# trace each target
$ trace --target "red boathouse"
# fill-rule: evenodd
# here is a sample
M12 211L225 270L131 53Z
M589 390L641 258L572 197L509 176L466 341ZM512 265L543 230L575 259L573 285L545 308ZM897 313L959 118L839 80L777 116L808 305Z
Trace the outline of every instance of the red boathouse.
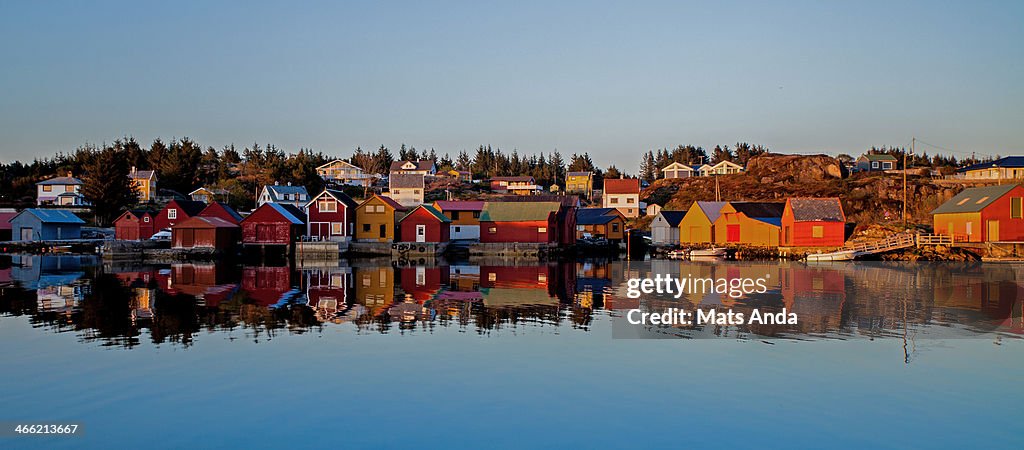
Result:
M119 240L134 241L149 239L156 231L154 223L155 212L145 210L130 210L125 212L114 221L115 231L115 239Z
M420 242L441 243L450 241L450 226L451 220L432 206L423 204L417 207L399 221L400 242Z
M289 204L265 203L242 221L242 243L246 245L266 245L285 246L289 247L303 236L305 232L305 215L296 207Z
M780 246L789 247L842 247L845 242L845 216L839 198L789 198L785 204L781 221L782 235Z

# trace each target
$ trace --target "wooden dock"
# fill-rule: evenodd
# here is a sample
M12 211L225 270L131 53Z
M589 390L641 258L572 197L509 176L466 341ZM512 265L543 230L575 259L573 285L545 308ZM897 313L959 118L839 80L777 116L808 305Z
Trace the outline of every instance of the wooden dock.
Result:
M905 233L900 233L884 239L869 242L851 243L843 247L843 251L851 251L855 252L857 256L888 252L894 250L912 247L916 245L917 241L915 234Z

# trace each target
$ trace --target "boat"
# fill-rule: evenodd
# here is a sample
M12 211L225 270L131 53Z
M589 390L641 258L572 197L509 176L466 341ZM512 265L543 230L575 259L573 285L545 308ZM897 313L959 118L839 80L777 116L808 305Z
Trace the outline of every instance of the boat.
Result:
M667 252L667 256L671 259L683 259L687 257L689 253L689 251L685 249L678 249Z
M813 253L805 255L805 260L809 262L818 262L841 261L851 261L857 256L858 252L851 250L842 250L838 251L823 253Z
M707 249L696 249L690 250L689 255L690 258L720 258L726 256L726 249L722 248L711 247Z

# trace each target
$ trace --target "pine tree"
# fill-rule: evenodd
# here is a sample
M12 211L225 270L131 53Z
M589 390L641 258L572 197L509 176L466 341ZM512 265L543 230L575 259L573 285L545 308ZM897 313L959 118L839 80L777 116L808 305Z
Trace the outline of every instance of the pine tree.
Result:
M127 155L124 150L109 146L93 154L85 169L83 180L83 197L92 204L97 226L108 226L124 210L138 203L138 194L134 185L129 177L130 171Z

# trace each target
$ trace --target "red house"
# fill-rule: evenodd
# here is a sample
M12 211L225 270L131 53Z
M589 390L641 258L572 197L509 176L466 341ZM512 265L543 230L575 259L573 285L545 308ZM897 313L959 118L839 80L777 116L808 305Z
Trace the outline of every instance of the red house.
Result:
M125 212L114 221L115 229L115 239L133 241L149 239L156 231L154 222L155 213L147 210L130 210Z
M214 217L219 218L236 225L239 225L243 219L241 215L228 205L220 202L215 202L210 204L197 215L200 217Z
M400 242L428 242L435 243L448 242L450 238L450 226L451 220L432 206L426 205L420 205L399 221Z
M226 220L216 217L206 217L196 216L185 220L172 227L172 248L184 249L195 248L205 248L221 250L227 250L232 248L237 244L239 236L239 226Z
M277 245L290 246L304 235L306 229L305 216L297 207L288 204L266 203L258 208L241 222L242 232L242 243L246 245Z
M1024 241L1024 186L1017 184L1003 184L999 185L965 189L932 211L934 233L950 236L957 242L1015 242Z
M306 234L324 241L346 241L351 239L355 231L356 213L357 203L342 191L326 189L306 204L306 208L308 219Z
M186 200L172 200L160 211L156 215L153 220L154 224L154 230L158 231L171 227L184 220L197 215L206 208L206 204L202 202Z
M562 208L560 202L487 202L481 214L480 223L481 230L480 242L485 243L557 243L559 235L559 213Z
M846 219L839 198L789 198L785 204L781 221L782 234L780 246L791 247L840 247L844 245L845 239L845 223Z

